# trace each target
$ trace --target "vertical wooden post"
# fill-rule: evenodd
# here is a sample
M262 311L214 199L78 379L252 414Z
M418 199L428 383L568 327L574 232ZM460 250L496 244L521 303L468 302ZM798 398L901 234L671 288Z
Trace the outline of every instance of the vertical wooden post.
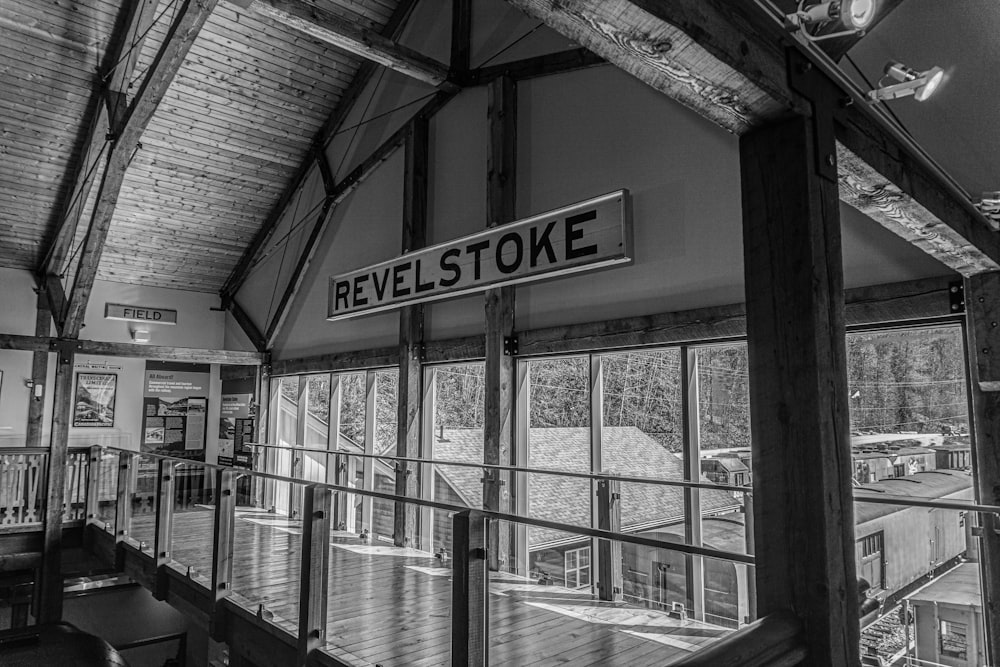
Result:
M27 419L26 442L26 447L42 447L42 440L44 409L44 394L47 377L49 351L34 351L32 365L32 389L29 403ZM48 299L44 287L38 289L35 334L37 336L50 336L52 318L49 310Z
M452 627L452 667L485 667L488 663L488 576L486 540L488 531L486 516L479 510L467 510L453 516L453 541L455 553L453 566Z
M298 664L304 665L309 652L323 645L327 618L328 574L330 542L330 523L331 489L308 485L304 491L299 601Z
M681 364L683 383L682 391L683 421L683 447L684 480L690 482L700 481L700 429L698 351L686 346L681 348ZM705 621L704 568L704 557L695 555L685 556L687 593L686 600L690 602L691 614L695 620ZM696 488L684 488L685 518L685 537L688 545L703 546L703 534L701 500L701 490Z
M797 116L750 131L740 139L747 332L749 349L757 560L758 614L763 615L790 608L802 621L811 666L858 665L860 640L854 537L854 517L851 481L843 289L838 190L832 128L818 127L824 120ZM818 170L832 163L834 179L824 178Z
M984 504L1000 506L1000 272L991 272L967 278L965 282L965 299L967 306L967 326L970 376L973 410L972 420L973 466L977 501ZM988 664L997 664L1000 659L1000 532L1000 521L995 514L982 513L979 547Z
M158 599L164 599L166 588L165 569L160 566L165 566L171 559L172 528L174 510L176 462L162 459L158 461L157 498L153 555L157 570L157 579L155 595Z
M471 0L453 0L452 9L452 21L450 70L460 76L467 74L470 67L470 57L471 47L470 43L471 27Z
M511 345L514 338L514 287L488 289L485 296L485 350L484 463L494 465L509 465L511 461L514 364L515 352ZM489 145L487 155L488 228L508 223L515 219L516 173L516 84L510 76L503 76L490 83L488 97ZM483 508L508 513L510 499L504 488L509 476L487 468L484 474ZM501 530L497 522L492 522L490 529L490 568L498 571L510 556L510 530Z
M215 510L215 531L213 537L213 555L212 590L215 601L219 601L231 593L233 566L236 498L235 491L236 470L229 468L216 470L216 488L217 494Z
M63 604L63 582L61 568L62 524L64 487L68 442L68 434L72 411L74 342L62 341L56 346L57 362L53 407L51 442L48 454L46 481L46 500L44 522L44 546L41 569L38 579L37 616L39 624L61 621Z
M598 569L597 586L600 600L617 601L622 600L623 580L621 542L603 539L598 539ZM598 529L616 532L621 532L621 506L620 485L619 480L597 479L597 490Z
M424 318L422 304L401 307L399 342L400 358L398 399L396 456L415 458L420 456L422 399L422 353ZM426 246L428 181L429 123L426 118L416 118L410 122L405 144L405 155L402 248L404 254ZM417 539L418 508L411 503L395 502L394 507L393 541L396 546L418 546ZM400 496L413 497L419 493L417 468L412 463L396 461L395 493Z

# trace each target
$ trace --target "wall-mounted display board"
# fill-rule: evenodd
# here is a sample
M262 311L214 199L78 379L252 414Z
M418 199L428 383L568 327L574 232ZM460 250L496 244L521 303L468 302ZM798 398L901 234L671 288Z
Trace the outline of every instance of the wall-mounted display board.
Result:
M77 372L76 378L74 407L72 427L113 427L115 418L115 406L117 379L117 373L89 373Z
M206 364L191 364L171 362L146 361L143 401L142 451L200 460L205 460L205 445L207 429L207 415L210 375L210 366Z
M254 440L254 421L253 406L256 383L255 377L251 376L246 377L228 378L224 376L222 382L218 464L248 468L252 467L251 454L243 444Z
M407 254L395 259L332 277L329 284L328 317L331 321L388 310L407 304L430 301L475 292L502 285L534 281L632 261L632 233L630 200L628 190L619 191Z

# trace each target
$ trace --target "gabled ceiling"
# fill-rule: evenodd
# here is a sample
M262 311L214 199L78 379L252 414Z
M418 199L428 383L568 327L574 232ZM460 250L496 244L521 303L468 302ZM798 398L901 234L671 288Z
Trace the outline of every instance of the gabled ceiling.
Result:
M220 1L199 34L144 133L124 179L96 277L109 281L217 292L306 157L313 138L333 112L357 70L361 59L244 8ZM97 103L98 70L124 3L106 0L5 0L0 7L0 122L3 128L0 154L0 266L37 270L65 211ZM397 0L347 0L321 3L328 11L363 28L378 30L390 19ZM160 0L156 18L135 65L134 81L140 81L163 41L173 13L182 0ZM73 248L58 272L70 277L98 189L93 186ZM95 173L99 182L103 163L98 159Z

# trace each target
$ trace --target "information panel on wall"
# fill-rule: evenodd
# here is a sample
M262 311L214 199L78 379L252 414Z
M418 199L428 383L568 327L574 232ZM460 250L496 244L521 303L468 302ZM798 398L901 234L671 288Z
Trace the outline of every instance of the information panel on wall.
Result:
M254 425L253 402L256 382L254 377L232 378L223 377L221 402L218 463L221 465L251 468L251 454L244 444L254 440Z
M329 285L328 319L332 321L386 310L412 303L430 301L484 290L490 287L538 280L632 261L629 191L621 190L606 195L410 253L396 259L331 277Z
M210 375L210 365L147 361L146 366L143 400L142 451L205 461L205 445L207 429L207 415Z

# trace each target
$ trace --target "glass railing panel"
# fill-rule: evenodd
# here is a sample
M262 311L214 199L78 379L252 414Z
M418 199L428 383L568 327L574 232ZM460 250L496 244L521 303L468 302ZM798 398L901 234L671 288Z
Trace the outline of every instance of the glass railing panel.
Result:
M157 505L158 459L147 454L141 454L133 457L129 488L130 520L128 536L138 544L140 550L151 554L156 528L155 524Z
M452 572L450 559L441 560L432 553L411 547L396 547L391 542L363 541L357 534L333 530L330 547L327 640L330 652L351 664L412 665L450 665ZM400 503L402 511L421 517L421 507L413 503ZM417 532L409 540L417 545L423 540Z
M606 550L598 541L579 533L560 531L557 539L528 545L514 561L525 560L529 565L527 576L517 570L490 573L488 636L491 665L558 664L590 664L634 666L669 664L708 646L735 630L741 619L749 615L748 566L740 562L686 554L679 551L617 541L608 544ZM516 524L512 531L515 537L528 535L527 526ZM612 566L601 569L602 555L615 561Z
M299 588L302 546L303 483L283 483L279 491L287 496L281 499L281 505L290 509L288 513L277 513L249 507L237 508L234 526L233 569L233 600L259 613L266 619L296 635L299 613Z
M107 532L113 532L116 518L119 458L119 452L115 450L101 449L98 462L97 507L95 519Z
M207 587L211 586L213 553L213 539L215 528L215 507L218 493L214 468L195 462L184 461L176 464L174 482L171 558L190 572L192 579Z

